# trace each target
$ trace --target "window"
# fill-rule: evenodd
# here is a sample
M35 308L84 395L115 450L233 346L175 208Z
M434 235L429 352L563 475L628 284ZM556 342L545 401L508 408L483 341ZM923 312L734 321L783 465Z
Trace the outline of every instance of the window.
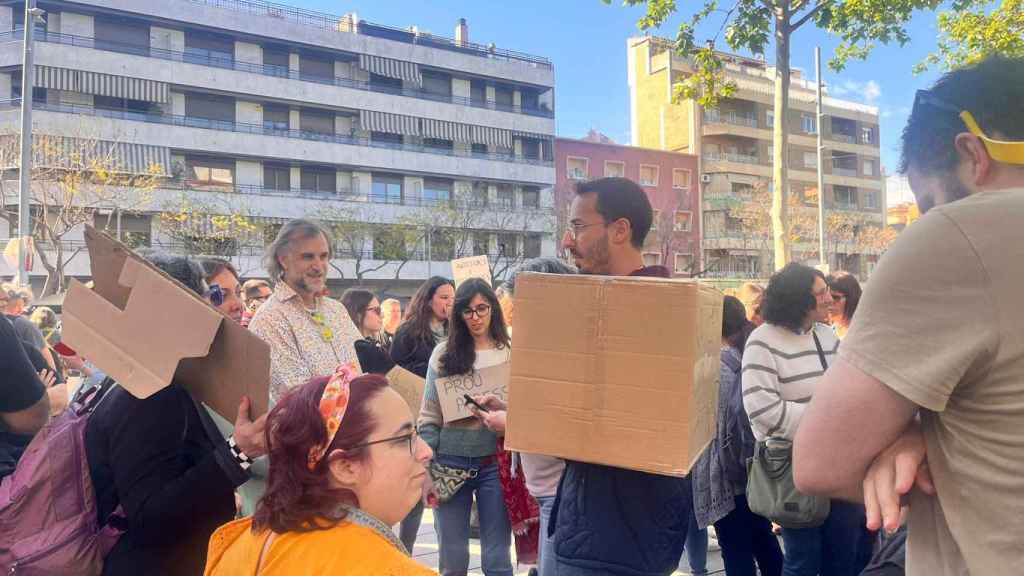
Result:
M148 56L150 47L150 26L144 22L127 19L98 17L94 19L94 26L93 35L97 43L102 45L103 49L118 52ZM23 21L15 16L15 22Z
M387 92L396 91L401 91L403 87L401 79L393 78L372 73L370 75L370 86L374 89L382 89Z
M268 104L263 105L263 124L265 129L276 131L287 131L290 127L290 112L287 106Z
M309 109L302 109L300 113L300 130L304 132L322 134L335 134L335 115L333 112Z
M281 190L285 191L290 190L290 175L291 171L289 166L285 165L271 164L264 164L264 177L263 184L264 188L272 190Z
M684 169L673 169L673 188L680 189L689 189L691 182L691 171Z
M659 171L659 167L651 165L640 165L640 184L643 186L658 186Z
M185 30L185 40L184 61L188 62L227 68L233 68L234 54L234 40L230 37L189 30Z
M532 138L523 138L521 141L521 146L523 157L528 159L539 160L540 158L541 145L540 140Z
M385 228L381 228L375 231L373 239L373 259L378 260L404 260L408 257L404 234L396 230Z
M540 192L539 188L531 186L522 187L522 204L523 208L536 209L540 209Z
M516 234L504 233L498 235L497 241L498 243L498 257L514 258L518 257L519 253L518 248L518 238Z
M336 193L337 189L337 175L334 169L323 167L302 167L301 172L301 189L304 191Z
M145 101L98 95L93 96L93 104L96 109L116 110L142 115L149 114L160 114L159 106L154 103ZM46 101L45 94L41 101ZM36 98L35 93L32 97Z
M867 159L863 161L863 171L865 175L871 176L875 176L875 164L874 160Z
M801 125L803 133L813 134L817 134L817 126L816 119L813 115L807 114L801 114Z
M470 205L474 207L487 207L489 202L489 187L487 183L483 182L475 182L473 185L470 201Z
M793 194L805 205L812 206L816 206L818 197L817 186L808 184L795 184L793 187Z
M429 94L440 96L451 96L452 92L452 80L450 75L433 72L427 72L425 71L421 74L423 91Z
M423 188L423 204L431 206L441 206L450 204L452 192L452 181L448 180L426 178L424 181Z
M804 167L809 168L816 168L817 164L817 152L803 152L803 161Z
M132 248L151 246L152 236L151 216L132 214L122 212L113 214L95 212L93 226L107 233L120 239Z
M482 104L486 102L486 86L483 81L475 80L471 81L470 99L473 104Z
M774 127L774 110L766 110L766 126L770 129Z
M317 80L322 79L330 80L334 78L334 62L333 58L301 54L299 60L300 78Z
M609 161L605 161L604 166L604 177L625 177L625 166L624 162Z
M403 178L399 176L376 174L372 174L371 196L371 200L378 203L395 204L401 204L403 199Z
M446 230L434 230L430 237L431 241L430 252L432 261L448 261L454 259L454 252L455 242L452 233Z
M589 161L587 158L573 157L568 157L566 161L567 165L567 178L575 180L585 180L588 178L589 168Z
M536 91L523 89L525 90L521 90L521 108L524 110L538 110L540 107L540 94Z
M473 143L471 149L473 154L482 154L486 155L488 153L487 144Z
M185 93L185 113L187 117L234 123L235 119L236 104L235 106L235 98L210 94L192 93Z
M856 206L857 202L856 189L848 186L835 185L833 186L834 200L837 205L850 206Z
M375 131L371 133L371 141L374 143L378 143L400 145L404 144L402 135Z
M263 47L263 57L264 71L270 75L288 77L290 62L290 56L287 49L275 49L271 47Z
M453 142L452 140L448 140L432 138L423 138L423 145L427 148L438 151L445 151L449 152L454 150Z
M643 260L645 266L655 266L660 265L661 261L661 254L654 252L646 252L642 254Z
M524 247L523 254L525 258L537 258L541 256L542 242L542 236L538 234L529 234L524 237Z
M500 85L495 86L495 104L497 108L511 109L513 106L513 90L510 86Z
M693 272L692 268L693 260L693 254L675 253L674 272L677 274L688 274Z
M692 213L688 211L676 211L675 214L674 231L679 232L689 232L691 228Z
M235 161L230 159L222 159L205 157L187 156L186 161L188 178L193 184L223 186L230 186L234 184Z
M866 191L864 195L864 207L868 209L878 209L878 196L877 192L873 191Z
M474 255L487 255L490 251L490 234L485 232L475 232L472 237L473 241L473 245Z
M502 208L506 209L510 209L514 208L514 191L511 185L507 184L499 184L497 187L497 205Z
M874 144L874 130L870 127L861 127L861 143L866 144Z

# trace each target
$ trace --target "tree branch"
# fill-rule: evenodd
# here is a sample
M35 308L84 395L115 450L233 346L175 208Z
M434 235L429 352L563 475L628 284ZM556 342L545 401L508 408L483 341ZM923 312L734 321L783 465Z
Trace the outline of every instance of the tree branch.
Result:
M794 31L799 28L818 13L824 7L831 4L833 0L820 0L820 2L806 14L803 16L795 23L790 26L790 31Z

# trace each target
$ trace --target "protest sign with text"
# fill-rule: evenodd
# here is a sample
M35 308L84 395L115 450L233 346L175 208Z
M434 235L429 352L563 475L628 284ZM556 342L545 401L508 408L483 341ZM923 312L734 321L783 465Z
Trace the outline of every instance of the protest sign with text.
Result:
M444 421L446 423L468 418L473 416L465 402L464 395L476 397L488 394L492 394L503 400L507 399L510 370L510 362L504 362L498 365L475 370L467 374L442 378L438 378L435 383Z
M489 285L493 286L488 257L484 255L451 260L453 278L456 288L463 282L471 278L481 278Z

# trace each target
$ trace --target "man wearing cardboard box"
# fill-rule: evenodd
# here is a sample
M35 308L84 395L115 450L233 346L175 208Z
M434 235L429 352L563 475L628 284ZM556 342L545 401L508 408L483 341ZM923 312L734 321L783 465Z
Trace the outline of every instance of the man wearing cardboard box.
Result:
M562 479L551 520L558 576L608 575L659 576L673 573L680 559L690 521L692 493L689 479L666 476L600 465L569 461ZM645 192L636 183L624 178L603 178L579 184L570 211L569 227L561 244L572 256L581 273L597 275L670 277L668 270L660 266L644 266L641 250L652 224L653 212Z

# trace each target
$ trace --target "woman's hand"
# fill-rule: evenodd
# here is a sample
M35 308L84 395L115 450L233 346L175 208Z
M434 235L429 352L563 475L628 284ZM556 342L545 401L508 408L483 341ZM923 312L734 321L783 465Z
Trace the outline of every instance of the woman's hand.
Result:
M936 491L927 463L927 451L925 441L918 425L914 424L890 446L877 456L868 469L863 484L864 499L868 529L873 530L884 529L891 534L902 524L905 514L901 500L915 485L925 494L935 495Z
M473 399L489 411L507 411L507 402L492 394L486 394L484 395L474 397Z
M267 414L262 415L254 421L251 419L250 408L251 403L248 397L243 397L238 409L234 431L235 442L245 455L251 458L256 458L266 454L265 433Z
M56 373L53 371L48 369L40 370L38 374L45 388L49 388L53 386L56 382Z
M471 405L470 410L487 428L499 435L504 435L506 428L507 411L503 410L494 410L486 412L482 412L476 407Z

